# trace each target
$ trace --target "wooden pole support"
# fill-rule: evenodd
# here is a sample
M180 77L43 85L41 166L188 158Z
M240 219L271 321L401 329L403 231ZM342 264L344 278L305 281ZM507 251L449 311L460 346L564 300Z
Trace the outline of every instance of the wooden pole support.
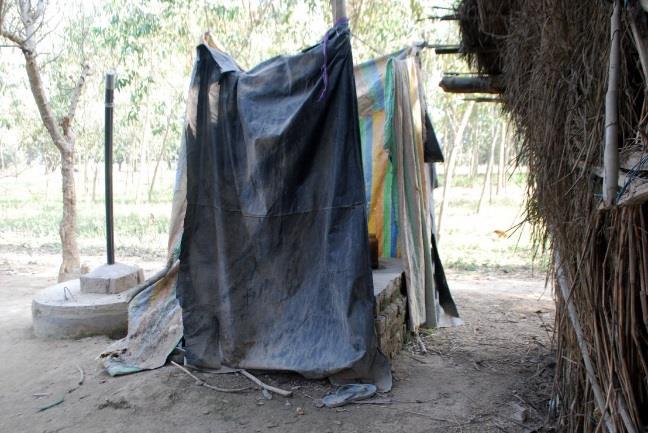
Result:
M330 0L332 10L333 14L333 25L340 20L347 17L346 10L346 0Z
M616 203L616 198L618 187L619 155L618 146L618 95L620 64L621 10L621 0L615 0L611 18L610 31L611 35L609 64L608 87L606 95L605 108L605 134L603 199L606 207L610 207Z

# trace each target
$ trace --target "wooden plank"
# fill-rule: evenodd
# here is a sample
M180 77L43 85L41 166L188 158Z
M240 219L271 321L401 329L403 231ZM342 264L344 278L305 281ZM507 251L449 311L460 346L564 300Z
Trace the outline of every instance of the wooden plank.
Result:
M631 179L625 191L618 200L618 206L626 206L642 204L648 201L648 180L640 177L635 177ZM623 188L628 181L629 180L628 173L621 170L618 172L617 183L618 187ZM604 178L604 169L599 166L592 166L589 170L594 175L600 178ZM576 164L583 169L585 167L585 163L579 162Z
M638 205L644 203L648 200L648 182L645 181L637 182L635 178L623 194L619 199L617 204L620 206Z
M620 167L627 170L631 170L636 169L639 171L648 171L648 161L641 166L639 165L642 159L648 159L648 152L640 150L633 150L631 151L623 151L619 156L619 161Z

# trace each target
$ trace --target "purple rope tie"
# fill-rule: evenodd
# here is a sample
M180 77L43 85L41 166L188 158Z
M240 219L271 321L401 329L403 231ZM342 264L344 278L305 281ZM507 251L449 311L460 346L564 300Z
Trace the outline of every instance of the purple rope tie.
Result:
M327 31L323 39L323 50L324 62L321 67L321 71L324 84L324 87L317 101L322 101L326 93L328 86L328 72L327 67L328 59L327 52L328 40L333 33L336 29L338 25L344 24L348 24L348 18L344 17L336 21L333 27Z

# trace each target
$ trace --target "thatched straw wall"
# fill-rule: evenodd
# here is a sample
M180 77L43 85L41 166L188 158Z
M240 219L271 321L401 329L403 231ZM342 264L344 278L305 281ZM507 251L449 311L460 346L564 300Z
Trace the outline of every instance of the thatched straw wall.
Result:
M555 330L557 362L554 396L551 402L560 431L575 432L605 431L602 412L597 406L592 389L592 380L598 383L604 394L605 408L618 432L629 431L632 425L641 433L648 424L648 231L648 205L600 210L601 179L593 174L601 167L604 132L604 110L609 50L611 3L603 0L463 0L458 7L464 48L486 52L467 54L467 60L479 73L502 74L506 88L502 96L504 110L510 114L521 138L520 160L529 167L527 216L534 227L538 245L559 251L560 263L553 264L573 291L571 296L594 369L595 377L587 378L582 354L560 290L555 290L557 307ZM621 45L621 74L619 108L619 143L623 150L648 148L648 140L642 76L637 53L624 11Z

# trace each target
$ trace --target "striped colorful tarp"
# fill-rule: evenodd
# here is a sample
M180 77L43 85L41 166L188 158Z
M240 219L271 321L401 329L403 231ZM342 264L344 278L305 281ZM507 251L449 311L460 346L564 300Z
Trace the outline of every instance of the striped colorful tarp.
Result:
M400 257L398 237L398 196L393 167L384 148L385 108L385 73L388 60L394 56L399 56L403 52L398 52L357 65L354 70L359 112L359 121L367 202L368 224L369 232L378 238L379 255L385 257Z
M399 52L358 65L355 70L363 164L368 210L368 230L378 238L379 252L382 257L402 257L406 283L409 321L408 325L412 331L420 327L452 326L460 323L451 297L439 262L439 280L444 291L444 306L439 303L434 256L438 258L438 252L432 250L432 240L431 185L425 160L427 140L433 132L426 124L427 114L417 47L413 46Z

